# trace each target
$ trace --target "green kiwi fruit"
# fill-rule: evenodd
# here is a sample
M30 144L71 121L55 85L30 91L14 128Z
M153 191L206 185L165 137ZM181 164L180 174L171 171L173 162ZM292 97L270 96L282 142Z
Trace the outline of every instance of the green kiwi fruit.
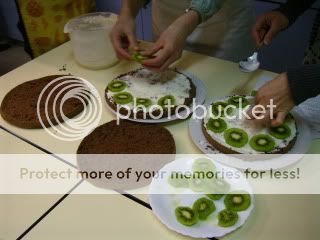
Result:
M166 108L168 106L175 106L176 102L176 101L175 97L171 95L166 95L168 96L165 96L159 99L158 101L158 105L164 108Z
M249 143L251 147L255 150L259 152L269 152L275 149L275 143L274 139L270 136L265 134L259 134L252 137Z
M216 201L221 199L224 195L225 194L206 194L210 199Z
M227 129L224 133L224 136L226 143L233 147L240 148L244 146L248 143L248 135L244 130L237 128L229 128L231 129Z
M136 101L136 105L139 106L150 107L148 106L152 105L152 100L147 98L137 98Z
M213 132L216 133L220 133L226 130L227 129L227 125L225 121L221 118L216 119L210 118L207 124L207 129L208 129Z
M197 223L198 221L198 213L192 210L191 208L187 207L177 207L175 210L176 219L177 219L180 224L187 226L191 226Z
M189 185L189 181L185 176L184 174L180 172L174 172L176 171L172 172L168 178L168 181L170 185L176 188L187 188Z
M226 102L216 102L211 105L211 110L213 115L216 116L224 117L225 115L225 108L229 106ZM228 113L226 114L230 114L232 112L232 108L228 108L226 112Z
M247 98L243 96L233 96L228 99L228 103L232 105L237 107L238 109L241 105L242 107L243 108L244 108L250 104Z
M205 177L205 174L202 174L199 172L196 173L195 172L189 180L189 188L195 192L204 192L206 190L207 182L206 184L207 180ZM200 174L197 174L198 173Z
M213 213L216 209L214 202L213 202L207 198L203 197L195 201L192 208L194 212L197 212L199 220L206 220L211 213Z
M222 227L230 227L236 224L239 218L238 213L236 212L231 211L227 209L226 209L219 212L218 217L218 225Z
M148 56L144 56L139 53L140 52L136 52L134 53L133 53L131 57L133 61L139 62L139 63L145 60L149 59L149 58Z
M112 82L108 84L108 90L110 90L112 92L120 92L124 90L127 86L127 84L123 81L117 80L116 80L112 81Z
M225 180L221 178L216 178L214 179L207 179L206 183L205 192L206 194L210 194L215 193L216 195L220 195L220 194L224 195L225 193L229 192L230 188L230 184Z
M127 104L132 102L133 101L133 97L130 93L126 92L120 92L122 93L115 94L113 97L114 101L118 104Z
M251 203L251 197L249 193L242 191L235 191L237 192L232 192L227 194L224 200L224 203L227 209L233 211L238 212L247 210L250 207Z
M283 124L277 127L273 127L269 128L269 133L274 137L278 139L280 139L282 140L287 138L290 137L291 133L291 130L287 124Z
M204 158L200 158L195 160L194 161L192 165L192 171L195 172L202 172L206 173L210 171L211 172L215 172L216 168L212 161L210 159Z
M253 97L255 97L257 95L258 91L256 90L252 90L250 95Z

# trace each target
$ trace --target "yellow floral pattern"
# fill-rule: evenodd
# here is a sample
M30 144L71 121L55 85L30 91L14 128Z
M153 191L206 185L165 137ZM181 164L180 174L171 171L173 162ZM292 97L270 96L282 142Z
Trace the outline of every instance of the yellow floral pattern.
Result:
M64 25L72 18L95 10L95 0L22 0L18 0L19 9L26 31L30 46L33 52L33 56L36 57L54 48L67 41L68 41L68 36L64 32Z

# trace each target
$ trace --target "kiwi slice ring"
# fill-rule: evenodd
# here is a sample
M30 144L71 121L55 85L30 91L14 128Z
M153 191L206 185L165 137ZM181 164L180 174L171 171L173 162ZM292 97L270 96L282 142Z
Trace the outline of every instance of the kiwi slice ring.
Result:
M210 118L207 124L207 129L215 133L221 133L227 129L227 123L221 118L216 119Z
M226 209L219 212L218 217L218 225L221 227L225 227L223 228L234 226L238 221L239 217L237 212L234 212L227 209Z
M152 100L147 98L136 98L136 106L140 107L138 106L148 107L152 105Z
M224 200L224 203L227 209L236 212L244 211L246 210L250 207L251 203L251 197L249 193L242 191L238 191L234 192L227 194Z
M237 107L238 109L240 106L241 104L242 108L244 108L250 104L247 98L243 96L233 96L228 99L228 103L232 105Z
M123 81L117 80L115 80L111 82L108 85L108 90L110 90L112 92L120 92L124 90L127 86L127 84Z
M185 207L181 206L183 207L178 207L175 209L175 213L177 221L183 225L187 226L191 226L196 224L198 221L198 213L192 210L192 209L188 207Z
M205 197L203 197L194 202L193 207L192 206L193 211L198 213L198 218L203 221L207 219L216 209L214 202L209 199Z
M276 138L282 140L287 138L291 136L291 130L287 124L283 124L277 127L273 127L269 128L269 131L270 135L271 135Z
M224 117L225 115L225 108L229 106L229 104L225 102L216 102L211 105L211 110L213 115L216 116ZM226 112L228 114L232 113L232 108L228 108Z
M161 97L158 101L158 105L164 108L167 108L169 106L174 106L176 105L176 101L175 97L171 95L166 95L168 96Z
M227 129L224 133L224 136L226 143L233 147L240 148L244 147L248 142L249 136L248 138L248 134L243 130L238 128L229 128L231 129Z
M114 95L113 97L114 101L118 104L127 104L132 102L133 101L133 97L130 93L126 92L121 92L119 93Z
M259 134L252 137L249 143L251 147L255 150L259 152L270 152L275 149L275 143L274 139L270 136L266 134Z
M210 159L204 158L200 158L195 160L194 161L192 165L192 171L195 172L202 172L206 173L210 171L211 172L215 172L216 168L212 161Z

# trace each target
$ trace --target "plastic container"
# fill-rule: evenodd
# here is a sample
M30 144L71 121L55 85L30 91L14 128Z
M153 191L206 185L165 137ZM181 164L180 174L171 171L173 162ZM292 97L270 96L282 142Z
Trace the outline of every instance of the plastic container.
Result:
M112 13L104 12L98 12L83 15L72 19L65 25L64 32L69 34L71 41L73 49L74 56L76 61L81 65L88 68L93 69L101 69L109 67L117 63L118 61L111 42L109 38L109 34L117 19L117 15Z

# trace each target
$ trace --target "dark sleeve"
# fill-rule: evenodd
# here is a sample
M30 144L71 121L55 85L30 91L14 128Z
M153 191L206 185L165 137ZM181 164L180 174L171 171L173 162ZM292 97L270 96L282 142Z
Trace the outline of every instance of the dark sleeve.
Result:
M275 9L275 11L278 11L284 14L289 20L289 25L293 24L297 19L300 15L301 15L310 7L311 7L314 2L316 2L316 0L287 0L287 2L286 3L281 5L278 9Z
M313 97L317 96L320 92L320 64L315 64L313 65L305 65L299 68L287 71L288 80L291 91L295 104L297 105L306 100Z

